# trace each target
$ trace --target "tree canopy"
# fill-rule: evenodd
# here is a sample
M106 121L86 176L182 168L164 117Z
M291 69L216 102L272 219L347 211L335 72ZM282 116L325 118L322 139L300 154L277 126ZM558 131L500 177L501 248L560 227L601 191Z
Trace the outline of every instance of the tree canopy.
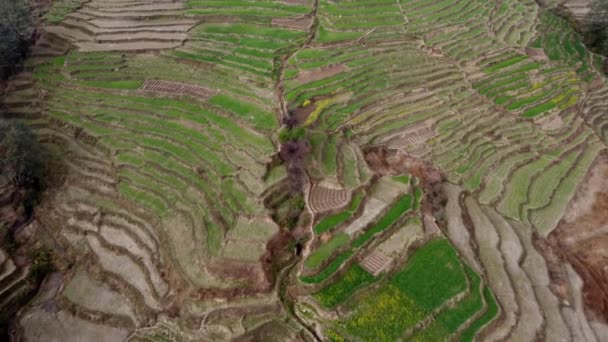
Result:
M0 0L0 79L4 79L15 71L16 67L27 54L31 43L32 31L33 30L29 5L25 0Z

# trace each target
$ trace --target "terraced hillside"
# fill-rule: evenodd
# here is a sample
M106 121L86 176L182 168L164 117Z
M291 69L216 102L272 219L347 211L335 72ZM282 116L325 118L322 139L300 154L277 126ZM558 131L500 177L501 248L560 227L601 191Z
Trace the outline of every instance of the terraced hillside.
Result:
M608 336L608 300L602 242L605 238L605 186L608 86L600 68L605 58L589 52L567 22L534 1L329 0L187 1L90 0L54 2L23 73L15 76L0 103L2 119L25 121L34 129L43 145L60 155L66 170L60 185L48 190L33 216L49 235L58 271L45 281L38 295L15 319L15 336L28 341L141 341L294 340L437 341L441 340L602 341ZM8 255L1 264L11 268Z

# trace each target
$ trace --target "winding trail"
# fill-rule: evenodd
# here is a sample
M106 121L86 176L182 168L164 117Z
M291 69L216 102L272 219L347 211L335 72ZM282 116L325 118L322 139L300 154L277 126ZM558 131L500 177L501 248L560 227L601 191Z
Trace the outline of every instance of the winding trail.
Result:
M285 101L284 78L284 71L287 60L304 48L310 45L315 36L318 23L317 19L317 15L319 0L314 0L312 10L310 14L312 21L308 29L308 34L306 39L300 46L300 47L281 57L278 61L278 76L275 83L275 92L280 106L281 114L280 121L288 116L287 105Z

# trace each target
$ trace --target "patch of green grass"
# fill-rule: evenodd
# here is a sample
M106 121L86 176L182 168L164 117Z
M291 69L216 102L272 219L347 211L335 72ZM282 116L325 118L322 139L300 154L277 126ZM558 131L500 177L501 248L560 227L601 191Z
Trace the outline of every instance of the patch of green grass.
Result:
M375 278L361 267L357 264L353 264L344 275L344 276L334 283L324 288L315 294L314 296L321 305L327 308L332 308L339 304L343 303L347 299L357 290L374 282Z
M543 112L548 111L556 107L555 103L550 101L531 108L526 110L522 113L522 116L526 118L531 118L536 116Z
M334 252L341 247L346 245L349 241L349 236L344 233L339 233L334 236L326 243L321 245L311 253L305 261L304 266L309 269L316 269L331 256L333 252Z
M422 189L417 187L414 191L414 200L413 209L415 210L419 209L421 200L423 195L423 193Z
M461 333L460 338L460 342L472 342L474 339L478 331L486 325L497 317L499 310L498 305L494 297L489 288L486 286L483 292L484 298L487 304L487 308L485 312L479 319L475 321L466 329Z
M465 265L465 271L470 281L470 294L461 301L454 307L443 312L436 317L436 321L443 325L448 331L453 333L473 315L483 308L483 302L480 291L480 287L481 279L469 266Z
M363 35L363 33L354 31L332 31L326 30L323 26L319 26L318 33L316 37L317 42L322 43L329 43L357 39Z
M349 250L339 255L326 267L320 272L315 275L311 276L303 276L299 278L303 283L312 284L316 284L321 282L328 278L338 270L341 265L353 255L353 252Z
M467 288L467 282L466 277L456 251L446 239L437 239L426 244L416 251L405 267L402 271L397 272L391 282L393 284L413 299L422 307L430 312L445 301L453 297Z
M449 308L437 315L433 323L411 339L417 341L435 341L444 340L449 336L457 331L467 320L478 312L483 309L483 304L482 295L480 287L481 279L471 268L465 265L465 271L470 281L470 294L453 307Z
M398 182L408 185L410 184L410 177L407 175L400 175L392 177L392 179Z
M358 192L353 195L350 206L346 211L333 215L326 217L319 222L313 229L316 235L319 235L330 230L348 220L358 209L361 203L364 195L360 192Z
M119 81L78 81L77 83L87 86L100 88L117 89L134 90L140 88L142 81L140 80L123 80Z
M506 68L525 60L529 58L528 57L524 55L519 55L521 56L516 56L501 62L495 64L484 69L484 72L488 73L492 73L498 70Z

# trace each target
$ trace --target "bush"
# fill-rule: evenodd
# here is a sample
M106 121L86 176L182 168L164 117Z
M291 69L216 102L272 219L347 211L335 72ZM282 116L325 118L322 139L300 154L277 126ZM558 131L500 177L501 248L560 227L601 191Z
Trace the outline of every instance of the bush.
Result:
M44 248L40 248L35 250L32 254L31 271L32 276L36 278L41 278L43 277L52 270L52 255L50 251Z
M41 186L42 176L42 155L41 148L35 135L27 125L19 121L6 121L0 121L0 185L5 185L10 182L15 186L33 185L37 187Z
M302 127L295 127L291 129L285 128L283 128L279 133L279 140L281 143L285 143L291 141L303 140L306 134L306 130Z

